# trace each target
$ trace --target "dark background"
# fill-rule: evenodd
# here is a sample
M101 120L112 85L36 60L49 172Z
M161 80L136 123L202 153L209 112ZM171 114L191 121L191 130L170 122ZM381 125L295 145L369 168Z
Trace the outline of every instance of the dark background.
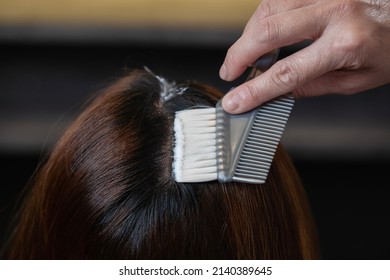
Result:
M59 36L56 30L36 35L19 28L16 33L3 28L0 32L0 189L0 234L2 243L19 194L33 173L42 157L47 153L80 110L85 101L97 91L122 74L125 69L147 66L155 73L171 79L195 79L212 85L224 91L241 82L227 83L219 80L218 71L228 47L239 34L231 33L225 38L223 32L208 31L203 33L183 34L177 31L163 35L142 37L139 33L126 34L103 32L104 36L86 32L70 36ZM390 230L388 225L390 182L390 85L351 96L327 96L297 100L282 140L283 144L293 158L307 191L319 232L323 259L390 259ZM282 57L303 48L304 43L284 48L281 53ZM6 34L20 34L11 37Z

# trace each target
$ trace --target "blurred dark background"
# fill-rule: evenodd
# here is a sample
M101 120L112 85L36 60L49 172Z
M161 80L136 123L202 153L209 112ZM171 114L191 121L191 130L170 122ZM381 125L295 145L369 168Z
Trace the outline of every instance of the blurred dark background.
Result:
M156 73L171 79L193 79L210 84L224 91L241 82L226 83L219 79L218 71L227 49L239 36L248 15L246 9L241 22L225 24L195 25L135 25L80 24L76 25L15 22L2 21L0 12L0 182L0 246L4 241L7 226L12 219L15 204L21 191L35 170L41 158L47 154L69 124L77 115L85 102L99 90L129 69L146 66ZM390 86L388 85L352 96L327 96L297 100L282 140L294 161L307 191L319 232L323 259L390 259L390 229L388 225L390 188ZM282 48L281 57L288 55L302 48L304 43Z

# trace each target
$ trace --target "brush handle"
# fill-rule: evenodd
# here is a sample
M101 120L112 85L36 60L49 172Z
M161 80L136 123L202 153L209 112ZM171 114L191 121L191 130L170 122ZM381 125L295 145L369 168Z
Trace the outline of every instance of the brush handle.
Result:
M279 48L278 48L267 53L262 56L253 64L252 69L249 74L247 78L247 81L252 79L258 76L268 70L276 61L278 57L280 50Z

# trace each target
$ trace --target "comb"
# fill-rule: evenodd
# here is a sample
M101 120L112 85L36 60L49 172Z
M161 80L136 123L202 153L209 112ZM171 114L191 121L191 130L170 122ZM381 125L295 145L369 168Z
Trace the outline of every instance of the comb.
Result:
M176 112L174 127L175 139L173 170L174 177L177 182L201 182L215 180L222 182L229 182L233 181L260 184L266 181L274 156L294 104L294 99L291 95L287 94L271 100L246 113L234 115L224 111L220 99L215 108L191 109ZM257 60L253 66L247 81L263 73L274 64L279 53L279 48L266 54Z

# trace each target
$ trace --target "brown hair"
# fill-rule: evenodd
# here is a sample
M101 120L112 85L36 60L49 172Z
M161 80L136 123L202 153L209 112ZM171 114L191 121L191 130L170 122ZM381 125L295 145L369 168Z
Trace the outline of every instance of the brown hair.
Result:
M161 79L144 70L135 70L113 84L86 109L66 132L35 177L20 213L20 218L12 234L7 256L11 259L224 259L305 259L318 257L316 235L307 199L291 160L282 148L278 148L267 182L262 185L249 185L241 183L222 184L217 182L189 184L175 182L171 175L173 135L172 124L175 112L196 105L214 105L223 94L212 88L195 82L178 82L171 88L189 87L184 94L177 94L165 102L161 97Z

